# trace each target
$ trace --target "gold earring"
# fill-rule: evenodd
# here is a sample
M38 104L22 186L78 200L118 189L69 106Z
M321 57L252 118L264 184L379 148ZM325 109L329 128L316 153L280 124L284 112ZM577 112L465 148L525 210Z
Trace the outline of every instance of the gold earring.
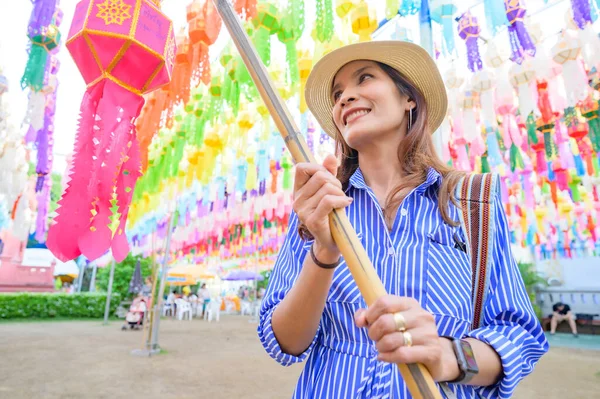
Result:
M408 131L410 131L412 127L412 109L413 108L409 109L409 116L408 127Z

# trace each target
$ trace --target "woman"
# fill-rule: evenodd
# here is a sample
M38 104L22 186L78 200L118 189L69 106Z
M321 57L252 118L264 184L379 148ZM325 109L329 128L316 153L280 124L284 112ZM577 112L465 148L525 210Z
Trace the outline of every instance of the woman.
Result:
M276 262L262 307L258 334L268 353L284 366L308 359L293 398L411 398L395 363L423 363L437 382L450 382L448 387L458 398L510 397L519 381L530 372L548 346L528 298L516 264L510 252L509 230L499 197L495 197L496 218L489 221L497 231L492 251L493 263L482 327L471 331L471 269L468 255L456 247L453 239L466 242L459 224L459 210L451 198L461 173L447 168L436 155L430 133L438 128L446 114L447 102L444 85L434 62L422 48L411 43L374 41L347 46L330 53L316 64L306 85L307 104L325 131L336 140L340 163L331 155L321 165L297 164L294 191L294 212L290 217L289 231ZM377 300L368 310L347 268L343 267L341 254L330 234L328 215L333 209L344 207L389 295ZM457 361L456 342L464 355L472 351L477 366L466 369Z

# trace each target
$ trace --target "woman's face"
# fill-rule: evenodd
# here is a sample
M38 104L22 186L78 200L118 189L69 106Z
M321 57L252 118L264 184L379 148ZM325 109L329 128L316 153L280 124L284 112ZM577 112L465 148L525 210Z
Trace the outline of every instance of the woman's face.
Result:
M339 70L334 79L331 94L332 101L334 102L333 113L334 122L345 141L350 147L359 151L365 145L374 140L380 140L392 137L401 140L406 130L406 112L416 104L406 96L401 94L392 79L373 61L358 60L347 64Z

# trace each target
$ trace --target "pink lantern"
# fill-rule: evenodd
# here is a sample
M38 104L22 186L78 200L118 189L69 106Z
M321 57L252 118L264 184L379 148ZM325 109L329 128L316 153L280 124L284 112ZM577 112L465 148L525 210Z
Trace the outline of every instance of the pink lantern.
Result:
M125 230L127 215L136 181L141 174L140 152L134 123L145 101L142 96L168 83L171 77L176 47L172 23L158 8L159 0L82 0L77 5L66 45L74 59L87 85L80 111L80 117L69 184L59 203L58 215L49 231L47 245L56 257L63 261L73 259L82 254L92 261L111 248L116 261L123 260L129 251ZM109 228L112 222L116 227L114 232ZM118 213L118 221L113 214L113 209Z

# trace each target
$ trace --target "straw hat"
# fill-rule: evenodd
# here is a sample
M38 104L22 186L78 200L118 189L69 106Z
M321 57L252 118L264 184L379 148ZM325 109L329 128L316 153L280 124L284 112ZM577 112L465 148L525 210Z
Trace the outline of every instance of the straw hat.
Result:
M321 126L329 136L335 137L337 130L332 117L333 102L331 98L331 91L334 77L341 68L348 63L357 60L369 60L386 64L397 70L421 92L427 104L428 110L428 125L432 133L440 126L446 114L448 102L445 85L435 62L423 48L410 42L396 40L394 41L371 41L348 45L330 52L315 64L308 78L305 90L305 96L307 105Z

